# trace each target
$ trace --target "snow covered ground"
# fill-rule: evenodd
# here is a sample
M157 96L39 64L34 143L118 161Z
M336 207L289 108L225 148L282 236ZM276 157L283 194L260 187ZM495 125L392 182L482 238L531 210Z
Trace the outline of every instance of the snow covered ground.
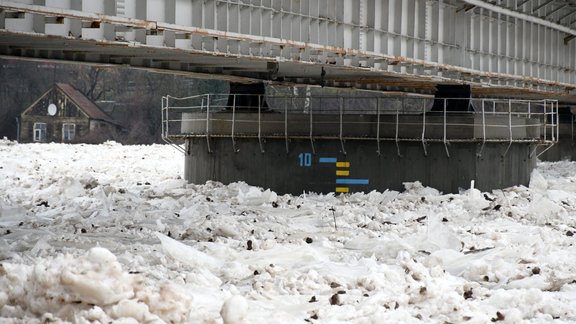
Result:
M482 193L473 189L457 194L444 194L416 183L407 183L405 192L384 191L363 194L282 196L243 183L192 185L182 180L183 157L170 146L123 146L112 142L101 145L21 144L0 140L0 323L70 322L81 323L291 323L494 322L576 322L576 194L576 162L539 163L528 188L522 186Z

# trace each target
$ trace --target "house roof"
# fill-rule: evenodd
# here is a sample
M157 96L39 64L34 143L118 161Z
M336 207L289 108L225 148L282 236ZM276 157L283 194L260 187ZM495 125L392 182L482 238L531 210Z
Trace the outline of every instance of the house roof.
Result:
M65 83L57 83L56 86L78 106L81 110L87 114L89 118L94 119L105 121L113 124L118 125L118 123L116 122L83 94L77 90L69 84Z

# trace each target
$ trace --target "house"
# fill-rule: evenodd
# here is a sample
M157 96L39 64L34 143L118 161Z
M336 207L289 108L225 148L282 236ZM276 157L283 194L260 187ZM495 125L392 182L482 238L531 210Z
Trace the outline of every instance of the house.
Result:
M47 91L20 115L19 136L19 141L23 143L36 142L70 142L90 138L93 142L97 137L97 141L112 139L116 132L120 131L122 127L100 108L72 86L65 83L57 83Z

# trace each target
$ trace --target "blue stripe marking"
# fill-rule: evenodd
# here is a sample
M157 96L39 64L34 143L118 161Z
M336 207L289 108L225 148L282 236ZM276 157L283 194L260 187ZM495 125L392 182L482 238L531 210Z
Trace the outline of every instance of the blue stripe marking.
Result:
M320 158L319 159L319 163L335 163L337 162L337 158L332 158L322 157Z
M369 180L367 179L336 179L336 184L354 184L363 185L367 185L369 184Z

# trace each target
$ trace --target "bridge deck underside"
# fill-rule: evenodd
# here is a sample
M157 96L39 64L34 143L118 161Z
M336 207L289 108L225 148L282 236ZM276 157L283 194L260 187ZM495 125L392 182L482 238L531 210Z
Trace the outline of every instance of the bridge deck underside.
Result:
M575 88L576 76L576 42L570 40L576 35L570 21L576 11L571 5L560 6L548 0L515 1L505 0L496 5L478 0L425 1L421 0L356 1L350 0L290 1L253 0L249 1L196 0L186 1L163 0L149 1L121 0L52 0L44 5L34 5L32 0L0 1L0 55L30 58L67 60L108 64L124 64L140 67L208 74L236 80L262 80L381 90L397 90L431 93L437 83L470 83L476 95L540 96L564 93Z
M165 70L169 70L175 73L189 72L203 78L215 78L244 83L260 82L261 79L281 83L315 84L320 82L322 67L311 62L286 61L281 63L282 71L273 76L269 66L269 60L261 57L242 57L220 56L204 51L187 50L135 44L67 38L29 34L0 32L0 54L8 56L85 62L90 63L131 65L129 66ZM436 85L427 78L389 73L376 73L368 69L342 68L327 68L331 73L324 81L326 86L349 87L357 86L366 89L380 89L384 87L394 89L406 88L429 93L434 91ZM513 90L500 89L504 94Z

